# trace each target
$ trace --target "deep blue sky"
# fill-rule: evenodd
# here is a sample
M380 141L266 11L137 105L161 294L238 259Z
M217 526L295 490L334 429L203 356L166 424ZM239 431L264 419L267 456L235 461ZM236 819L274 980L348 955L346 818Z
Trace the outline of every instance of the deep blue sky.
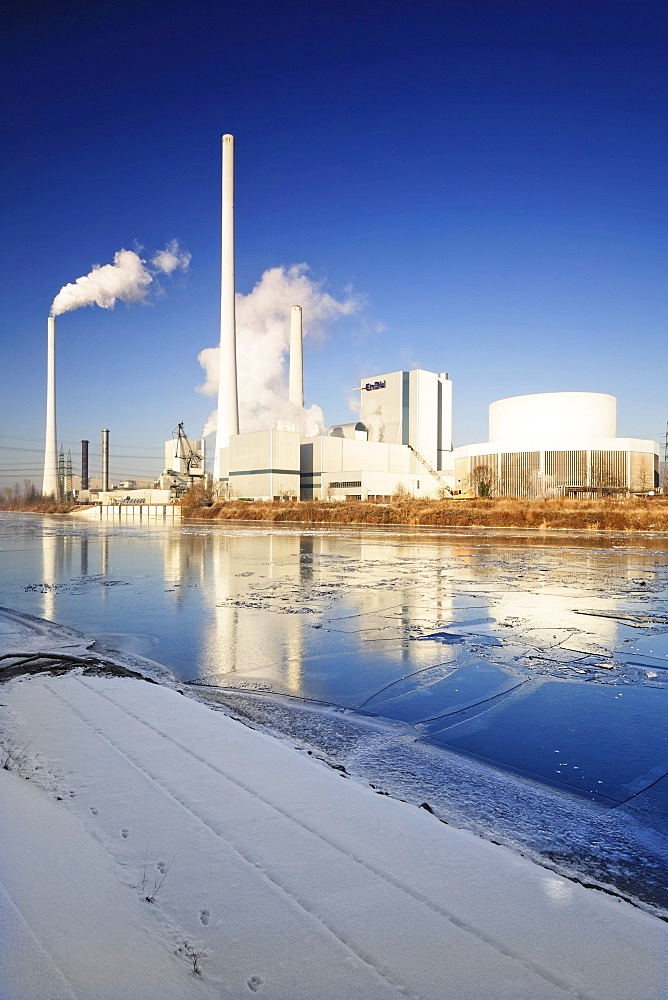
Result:
M350 286L365 299L362 311L333 325L325 344L305 350L307 403L320 403L328 423L351 418L348 400L361 375L417 366L449 372L454 384L456 445L487 439L487 405L496 398L534 391L584 390L614 393L619 398L619 434L662 439L668 417L665 383L668 343L666 326L668 6L641 0L415 0L183 2L76 2L44 8L26 1L7 5L2 24L2 268L0 485L40 471L43 450L46 316L59 287L139 243L152 252L174 237L193 255L190 273L166 283L166 295L153 304L82 309L60 318L58 330L58 435L78 460L80 438L90 438L94 473L101 427L112 430L112 476L160 472L163 442L180 420L196 438L214 404L193 390L203 380L196 354L218 341L220 134L236 136L237 288L248 293L267 267L305 262L335 297Z

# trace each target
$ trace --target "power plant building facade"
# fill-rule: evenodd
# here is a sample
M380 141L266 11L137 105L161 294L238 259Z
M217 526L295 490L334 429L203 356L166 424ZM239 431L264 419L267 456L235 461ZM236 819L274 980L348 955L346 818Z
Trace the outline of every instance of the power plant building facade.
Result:
M652 440L616 437L616 398L608 394L580 392L560 392L518 396L496 401L489 406L489 441L458 448L454 450L456 486L458 490L493 496L514 496L528 499L553 496L601 495L606 493L649 492L659 486L659 445Z
M362 415L367 414L370 428L362 418L357 422L333 425L326 434L304 438L295 430L276 429L230 435L228 448L220 449L218 460L220 478L226 485L230 496L266 499L291 497L305 499L361 499L388 500L399 487L412 496L430 496L442 491L449 492L454 485L451 443L452 411L452 385L447 376L421 370L395 372L363 380ZM365 396L373 397L367 405Z
M300 494L300 435L297 431L277 429L244 433L230 436L228 449L221 451L220 467L227 466L228 474L226 478L230 497L274 499L293 497L298 498Z
M371 376L363 379L358 390L361 394L360 419L357 423L334 425L326 436L303 439L301 447L301 498L315 498L388 500L399 487L415 497L434 495L454 489L452 454L452 384L446 375L416 369Z
M360 420L368 429L369 440L412 447L418 454L423 456L436 471L444 471L450 468L452 447L452 384L445 373L437 374L419 369L369 377L362 380L360 388L361 395Z

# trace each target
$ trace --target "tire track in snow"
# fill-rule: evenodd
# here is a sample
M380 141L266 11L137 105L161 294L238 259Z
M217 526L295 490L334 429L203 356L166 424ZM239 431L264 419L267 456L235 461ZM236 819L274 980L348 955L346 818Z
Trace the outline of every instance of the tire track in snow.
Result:
M109 695L94 689L81 678L76 678L79 684L95 695L107 701L121 712L168 741L192 758L210 769L225 780L263 804L340 854L351 860L371 874L405 894L460 930L471 935L507 958L522 965L526 970L539 977L552 986L564 991L576 1000L595 1000L591 995L580 991L576 986L501 942L481 928L459 917L418 890L404 883L389 871L350 851L347 847L301 820L274 802L208 760L167 733L120 704Z
M20 908L15 902L5 886L0 883L0 891L9 904L9 908L15 912L21 924L25 929L29 937L32 941L38 953L43 956L47 963L54 971L61 982L63 989L63 994L67 994L73 1000L78 1000L78 995L74 991L72 985L57 964L53 956L46 948L42 941L30 925Z
M290 904L319 925L327 935L333 938L393 991L401 997L411 1000L428 1000L416 993L412 993L406 985L396 981L374 961L373 957L362 950L336 930L319 914L312 909L307 902L290 891L278 878L261 866L261 862L253 859L250 853L245 853L233 842L217 830L159 778L153 775L140 763L124 750L64 697L45 684L44 686L56 699L60 701L94 733L138 771L166 796L174 801L190 815L218 838L235 854L258 875L270 883L273 889L277 890L288 899ZM95 694L100 694L84 684L82 685ZM161 736L160 731L151 726L147 726ZM118 709L133 717L130 713L116 705Z

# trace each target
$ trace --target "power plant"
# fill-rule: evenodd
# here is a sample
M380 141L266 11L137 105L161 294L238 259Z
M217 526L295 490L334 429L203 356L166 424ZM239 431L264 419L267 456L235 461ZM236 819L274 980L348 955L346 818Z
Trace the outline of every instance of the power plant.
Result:
M489 442L453 448L453 386L448 374L419 369L364 376L356 390L361 393L359 421L334 424L324 433L305 437L298 415L304 413L303 322L302 306L294 303L289 314L289 369L286 401L294 418L264 429L240 432L235 287L234 136L222 135L222 179L220 325L218 399L213 460L213 482L220 496L247 499L353 499L385 502L398 493L417 497L465 495L537 497L555 495L587 496L618 492L648 492L658 487L659 445L651 440L616 437L616 399L604 393L568 392L533 394L498 400L489 407ZM189 441L180 423L174 438L165 444L165 466L155 498L145 501L160 503L171 494L205 478L205 440ZM50 315L47 326L47 400L43 494L59 495L56 422L55 317ZM102 431L102 502L110 502L109 430ZM89 486L87 441L82 441L82 491Z

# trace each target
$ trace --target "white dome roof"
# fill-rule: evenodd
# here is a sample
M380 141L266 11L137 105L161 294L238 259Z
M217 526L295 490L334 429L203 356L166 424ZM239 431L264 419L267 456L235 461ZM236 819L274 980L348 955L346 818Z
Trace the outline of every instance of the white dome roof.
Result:
M489 406L489 442L506 441L539 442L543 445L551 439L615 438L616 434L616 397L607 394L584 392L554 392L510 397L496 401Z

